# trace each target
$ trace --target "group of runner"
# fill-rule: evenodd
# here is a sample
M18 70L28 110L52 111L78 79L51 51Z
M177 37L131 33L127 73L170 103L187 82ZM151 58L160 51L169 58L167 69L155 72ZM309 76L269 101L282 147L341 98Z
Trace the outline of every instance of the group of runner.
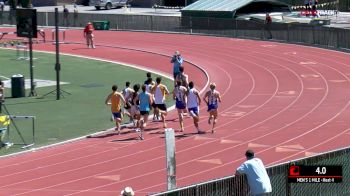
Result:
M154 108L154 116L160 116L163 123L163 127L166 127L165 117L167 114L167 108L165 103L165 99L168 94L169 96L169 91L166 86L161 83L162 79L161 77L156 77L156 83L153 82L151 77L149 76L143 85L136 84L130 89L130 82L126 82L126 88L120 92L118 92L118 87L115 85L112 86L112 92L107 97L105 101L106 105L111 105L111 109L113 117L116 123L116 127L115 130L120 133L122 119L124 114L126 114L134 124L136 132L140 132L142 134L140 136L143 140L142 133L147 125L149 115L152 108ZM124 111L123 113L122 106L122 102L124 106ZM150 76L150 72L146 75Z
M140 138L143 139L142 134L147 124L150 112L153 108L153 120L160 119L163 124L163 128L167 127L166 121L167 109L165 102L166 97L170 95L170 93L166 85L162 84L162 77L157 77L155 83L153 80L149 71L146 80L142 86L139 84L134 84L132 89L130 86L130 82L126 82L126 87L119 93L117 85L112 85L112 92L106 97L105 104L110 105L114 121L116 122L116 126L115 130L120 133L122 119L124 114L130 117L130 123L134 123L135 131L140 133ZM176 52L171 61L176 66L175 59L178 63L178 67L174 69L174 89L172 93L172 96L175 101L175 108L177 109L180 126L180 131L184 132L184 116L188 115L192 117L194 125L196 128L198 133L204 133L199 127L199 107L201 104L201 99L193 81L189 81L189 77L184 72L183 61L181 57L179 59L179 52ZM214 133L214 129L218 118L218 103L221 102L221 98L220 94L216 89L215 83L210 83L210 90L206 92L203 98L208 107L209 117L208 122L211 126L211 132ZM124 112L122 112L122 102L124 106Z
M176 51L171 60L171 63L173 63L174 89L173 93L173 97L175 101L175 106L178 112L179 119L180 125L180 130L184 132L184 125L183 123L184 119L184 115L189 114L193 119L193 121L198 133L203 133L199 127L198 123L199 121L199 107L201 103L201 99L199 95L199 91L194 87L194 81L189 82L189 76L184 73L183 59L179 51ZM208 122L211 126L211 132L214 133L214 129L217 121L218 115L218 103L221 102L221 97L220 93L216 89L216 84L211 82L210 86L210 90L206 92L203 99L207 105L209 114Z

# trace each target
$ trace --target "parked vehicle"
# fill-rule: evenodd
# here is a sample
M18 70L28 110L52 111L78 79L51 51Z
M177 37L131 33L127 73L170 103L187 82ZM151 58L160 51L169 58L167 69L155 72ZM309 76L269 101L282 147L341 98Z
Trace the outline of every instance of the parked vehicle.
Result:
M116 8L126 6L128 4L128 0L90 0L89 3L90 6L95 6L96 9L99 10L102 8L106 8L104 9L108 10L112 8Z

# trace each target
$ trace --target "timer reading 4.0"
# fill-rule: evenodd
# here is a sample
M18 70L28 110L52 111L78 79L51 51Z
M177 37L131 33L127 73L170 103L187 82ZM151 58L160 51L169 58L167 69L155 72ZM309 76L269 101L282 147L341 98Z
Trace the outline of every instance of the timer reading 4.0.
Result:
M326 167L317 167L316 169L316 173L320 175L325 175L327 171Z
M333 183L342 182L342 166L303 166L293 165L289 167L288 182L295 183L293 182L300 183Z

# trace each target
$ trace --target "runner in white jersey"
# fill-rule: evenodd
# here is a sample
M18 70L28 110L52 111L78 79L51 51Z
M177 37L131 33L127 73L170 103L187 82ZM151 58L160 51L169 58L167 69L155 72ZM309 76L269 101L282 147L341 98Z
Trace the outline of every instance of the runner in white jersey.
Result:
M212 128L212 133L214 133L215 124L216 124L218 116L218 102L221 102L221 96L219 92L215 90L216 86L216 84L215 83L211 83L210 86L210 90L206 92L206 93L203 99L206 103L208 107L209 116L208 123L211 124L211 120L214 119L213 121Z
M129 121L130 123L134 121L133 120L131 113L130 115L131 110L130 112L131 106L131 102L130 95L135 91L131 88L130 87L130 83L128 80L126 83L126 87L123 89L121 93L122 93L125 99L126 103L124 109L125 109L124 112L125 115L129 116Z
M155 114L158 115L160 114L163 124L163 127L166 128L165 117L167 114L167 108L165 103L165 99L168 94L169 96L169 91L167 87L165 85L161 84L161 77L157 77L156 80L156 85L154 85L151 91L151 92L154 96L155 110Z
M178 112L179 119L180 125L180 129L182 133L184 130L183 119L183 115L186 111L186 107L187 99L186 95L187 91L186 87L182 86L181 85L181 81L177 81L176 84L176 85L173 91L173 98L176 102L176 104L175 105Z
M201 99L200 99L198 90L194 88L194 82L192 81L190 82L189 83L189 90L187 94L187 107L189 112L193 119L193 121L198 133L202 133L202 132L199 128L198 121L199 123L199 107L201 103Z

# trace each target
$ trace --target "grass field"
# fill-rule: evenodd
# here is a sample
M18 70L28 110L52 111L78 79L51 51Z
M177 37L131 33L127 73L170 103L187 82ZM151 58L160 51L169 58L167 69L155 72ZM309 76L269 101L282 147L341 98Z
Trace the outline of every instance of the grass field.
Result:
M6 97L6 107L11 115L30 116L36 116L36 143L35 147L51 144L113 127L114 123L109 120L111 116L109 107L104 104L105 99L108 93L110 93L112 84L118 84L119 90L123 89L127 80L133 84L138 83L143 83L146 78L145 71L123 66L116 64L68 56L61 55L61 81L70 83L60 86L63 90L72 94L70 95L62 94L65 96L60 100L56 100L56 95L52 93L42 99L43 95L55 89L55 86L35 88L38 96L34 97L28 97L30 90L26 90L26 97L20 98L11 98L11 89L5 89ZM30 79L29 68L29 61L16 59L16 52L12 50L0 49L0 76L3 81L5 77L10 78L15 74L22 74L26 79ZM34 78L55 81L56 77L54 68L55 58L54 54L34 53L34 57L37 58L34 62ZM26 140L31 140L31 121L21 120L15 121ZM11 153L20 150L20 146L15 146L5 150L0 150L0 155ZM18 135L12 125L10 129L11 138L14 142L18 141ZM172 81L163 77L164 83L171 88ZM168 104L173 104L173 101L168 98ZM154 73L153 78L158 77Z

